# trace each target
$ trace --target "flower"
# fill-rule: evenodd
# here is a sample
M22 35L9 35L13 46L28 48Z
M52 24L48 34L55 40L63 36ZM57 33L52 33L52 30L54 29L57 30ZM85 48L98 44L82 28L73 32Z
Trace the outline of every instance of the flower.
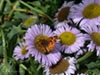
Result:
M59 22L59 23L54 25L55 30L56 29L61 27L67 23L67 21L62 21L64 22Z
M96 48L97 54L97 56L100 56L100 38L99 40L100 36L100 27L96 26L97 25L88 24L82 27L82 29L88 33L85 35L85 39L88 40L90 40L90 42L87 47L90 48L88 50L90 51L94 51Z
M27 46L26 46L25 42L21 43L18 43L20 44L16 46L14 50L14 54L13 54L16 60L20 60L18 59L24 60L24 59L29 57L30 56L30 52L27 50Z
M63 27L57 28L54 32L54 34L58 36L59 40L59 43L60 41L62 45L61 50L64 50L66 54L67 53L73 53L81 49L79 48L83 46L85 41L84 38L83 34L77 29L73 27L71 27L66 24L67 25L61 26Z
M73 56L72 58L67 59L69 58L62 58L57 64L50 67L46 67L44 72L46 72L46 74L44 75L68 75L75 74L76 68L75 63L76 65L76 60Z
M54 25L55 30L56 29L59 28L63 26L66 26L66 23L70 25L70 26L73 25L72 21L71 20L67 20L65 21L57 23L59 24Z
M75 57L78 58L80 58L78 57L82 55L87 52L86 51L85 49L81 49L75 53Z
M100 10L99 12L100 8L100 0L82 0L82 3L81 3L77 5L72 6L70 10L71 14L70 12L69 17L73 19L75 23L76 22L82 21L80 23L80 26L82 26L86 24L87 22L90 23L98 25L99 21L100 22L99 18L100 20Z
M28 29L26 33L24 38L25 38L28 50L31 52L32 56L34 56L36 60L37 60L41 63L46 66L50 66L57 63L59 60L61 56L60 52L57 50L59 50L57 46L53 44L55 44L55 42L52 42L53 34L53 33L49 26L47 25L43 25L45 24L41 25L43 24L37 25L36 24L34 25ZM51 40L48 38L52 37Z
M68 16L70 12L70 7L75 3L72 1L68 2L64 1L63 5L59 8L57 13L55 15L55 20L54 18L55 24L55 25L59 23L63 22L68 19Z

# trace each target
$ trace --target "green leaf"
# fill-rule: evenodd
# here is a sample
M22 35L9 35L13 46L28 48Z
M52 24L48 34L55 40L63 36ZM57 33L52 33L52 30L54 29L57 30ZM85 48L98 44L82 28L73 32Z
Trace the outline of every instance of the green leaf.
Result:
M87 65L88 69L87 73L90 75L96 75L100 74L100 61L98 59L96 62L92 62L88 64Z
M27 18L27 15L24 13L19 12L15 12L14 14L14 18L19 19L23 19Z
M28 3L36 7L41 7L41 3L39 1L33 1L35 2L30 2Z
M21 28L20 25L18 26L13 26L11 31L9 32L7 36L9 39L13 38L14 35L23 33L24 32Z
M11 67L13 66L8 63L4 64L6 63L2 63L0 66L0 75L13 75L14 71L15 70Z
M19 71L20 75L25 75L25 73L26 67L22 64L20 64L19 67Z

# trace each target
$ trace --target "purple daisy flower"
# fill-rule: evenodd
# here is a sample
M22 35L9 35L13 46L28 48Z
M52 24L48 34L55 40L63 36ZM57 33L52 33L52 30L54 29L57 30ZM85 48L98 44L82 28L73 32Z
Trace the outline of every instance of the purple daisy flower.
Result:
M88 24L84 26L82 26L82 29L88 33L88 34L85 35L86 40L90 40L90 45L89 43L87 47L90 48L87 50L92 51L94 51L96 48L97 54L97 56L100 56L100 38L99 40L100 36L100 27L97 26L92 24Z
M75 74L76 68L75 63L76 65L76 60L73 56L72 58L64 58L60 60L57 64L50 67L46 67L44 72L46 72L46 75L68 75Z
M43 25L45 24L41 25L43 24L37 25L36 24L34 25L30 28L28 29L25 35L25 38L28 50L31 52L32 56L34 56L36 60L37 60L41 63L46 66L50 66L57 63L61 57L60 51L59 53L58 50L59 50L57 46L55 45L53 49L50 49L53 51L50 51L49 47L48 49L49 45L48 39L49 40L48 38L53 36L53 32L52 31L48 25Z
M78 58L80 58L78 57L86 53L88 51L85 49L81 49L75 53L75 57Z
M100 21L100 10L99 12L100 8L100 0L82 0L82 3L81 3L77 5L72 6L70 12L71 12L69 16L71 18L75 21L73 22L78 22L82 19L81 23L80 21L80 26L83 25L87 24L85 23L90 23L98 25L98 24ZM100 25L100 24L99 23L99 25Z
M69 24L73 24L71 20L67 20L65 21L57 23L59 24L54 25L55 30L56 29L66 25L66 23Z
M54 31L55 35L57 35L59 39L59 41L62 45L61 49L64 50L65 53L73 53L81 49L79 48L83 46L84 46L84 42L85 42L83 34L77 29L69 26L67 24L59 28Z
M16 60L20 60L18 59L24 60L24 59L29 57L30 55L30 53L27 49L27 47L25 43L24 42L22 43L18 43L20 44L16 46L14 50L14 54L13 54Z
M59 8L57 13L55 15L55 20L54 18L55 24L54 22L55 25L59 23L61 23L67 20L68 18L68 16L70 12L70 7L75 3L72 1L68 2L64 1L63 5Z

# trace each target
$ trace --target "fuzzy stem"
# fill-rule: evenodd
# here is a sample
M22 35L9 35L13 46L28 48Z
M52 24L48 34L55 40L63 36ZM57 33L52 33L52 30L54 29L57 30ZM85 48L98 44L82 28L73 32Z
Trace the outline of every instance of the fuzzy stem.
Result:
M79 63L85 60L90 57L93 53L94 52L87 52L84 56L78 59L77 62Z

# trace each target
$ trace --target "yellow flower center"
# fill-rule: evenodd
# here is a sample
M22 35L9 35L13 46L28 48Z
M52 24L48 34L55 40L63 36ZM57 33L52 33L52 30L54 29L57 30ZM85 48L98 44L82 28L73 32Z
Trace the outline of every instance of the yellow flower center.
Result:
M46 54L47 51L45 47L46 46L48 45L48 41L47 43L46 40L48 37L43 35L39 35L35 38L34 43L37 50L44 54Z
M83 11L84 12L82 12L84 17L90 19L96 18L96 17L100 16L100 5L95 3L94 3L87 5Z
M67 19L67 18L69 14L70 7L66 7L62 8L59 12L58 17L58 21L61 22Z
M94 43L98 46L100 46L100 33L96 32L93 32L91 35L91 37Z
M62 44L67 45L71 45L76 41L76 37L75 34L74 34L70 32L64 32L59 36L59 40L60 39Z
M35 22L37 18L33 16L27 19L23 22L23 27L27 28L30 27L34 22L35 24Z
M68 60L62 59L57 63L57 64L52 66L52 67L49 68L51 74L60 74L66 71L67 71L67 70L69 66L69 64Z
M21 49L22 56L23 54L24 56L27 52L26 47L28 46L23 46Z

